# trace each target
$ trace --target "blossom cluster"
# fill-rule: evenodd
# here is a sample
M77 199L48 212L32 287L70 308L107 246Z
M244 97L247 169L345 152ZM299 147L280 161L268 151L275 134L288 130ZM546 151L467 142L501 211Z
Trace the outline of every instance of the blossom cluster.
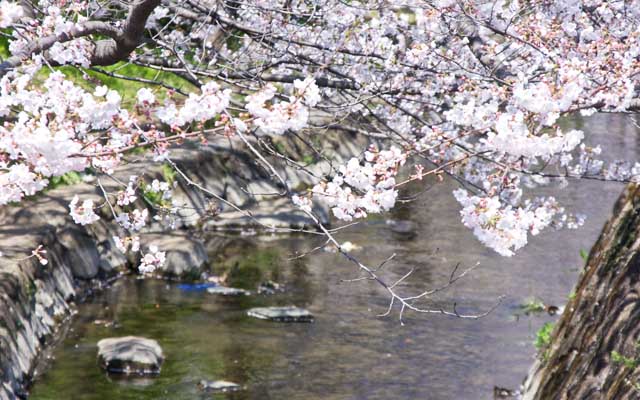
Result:
M462 221L465 226L473 230L474 235L485 245L504 256L512 256L514 252L527 244L528 234L537 235L542 230L551 224L555 215L561 210L553 198L545 199L538 205L529 204L524 207L514 207L502 204L498 197L472 196L464 189L459 189L454 192L455 199L464 207L461 211Z
M95 213L93 200L89 199L83 201L81 205L78 206L79 198L76 194L69 205L70 210L70 214L73 219L75 223L82 225L87 225L97 221L101 218Z
M162 251L155 245L150 245L147 252L142 256L138 269L142 273L150 273L163 266L166 260L166 252Z
M269 84L259 91L247 97L246 110L254 117L253 124L258 128L261 133L280 135L289 130L298 131L306 126L309 118L309 112L308 107L313 107L321 100L320 91L312 77L309 77L304 80L295 80L293 84L295 89L295 93L288 97L288 101L276 101L275 99L278 92L275 86Z
M160 121L169 125L180 127L193 122L204 122L213 119L228 107L231 93L230 89L222 89L216 82L209 82L201 87L201 94L191 93L182 106L178 106L174 101L167 101L164 105L156 110L156 114ZM143 103L149 103L153 100L147 91L138 91L138 102Z
M406 161L406 154L400 149L396 147L381 151L372 146L365 154L364 163L356 158L352 158L344 165L339 168L339 174L335 175L331 181L318 184L312 190L313 195L324 201L330 206L335 217L342 220L350 221L354 218L364 218L369 213L379 213L390 210L395 204L398 193L395 187L395 177L399 169ZM304 203L300 200L296 200L301 207L309 207L308 203Z
M10 38L9 51L22 62L0 77L0 205L19 201L47 187L52 177L90 168L100 174L111 174L122 161L124 152L143 145L152 149L156 162L168 158L170 142L198 136L210 127L231 139L236 132L275 135L301 132L317 114L327 128L336 127L402 143L403 149L369 150L362 159L351 158L331 179L317 184L311 193L329 204L336 218L347 220L390 210L398 198L396 175L409 156L419 156L435 168L479 190L474 196L459 190L455 195L462 205L463 222L487 245L506 256L525 245L528 235L537 233L556 218L573 227L581 218L567 218L552 199L527 201L528 191L554 181L565 184L564 178L598 177L605 180L640 181L640 163L601 160L600 147L587 145L584 131L563 128L566 117L603 112L633 112L639 108L637 89L640 85L640 7L634 2L583 1L497 2L440 0L426 3L386 0L383 7L371 7L360 1L324 0L319 2L247 0L212 13L203 12L216 3L164 1L154 9L144 26L154 40L145 40L129 55L129 63L180 73L191 82L202 82L202 87L183 96L145 87L136 92L135 105L127 109L119 93L99 84L89 92L65 77L59 70L44 71L50 66L70 64L81 69L89 66L98 44L107 35L83 34L88 22L109 22L108 28L122 29L125 8L106 9L96 2L59 0L23 2L0 0L0 26ZM128 230L144 229L150 217L143 211L130 209L140 198L154 193L172 209L170 188L160 182L142 187L134 178L115 195L119 223ZM71 218L86 225L97 218L92 201L76 199L70 205ZM310 212L312 197L292 196L293 203ZM42 51L34 51L39 39L55 36L60 39ZM423 178L424 166L419 164L412 179ZM231 95L231 88L238 88L238 97ZM22 4L33 3L28 13Z

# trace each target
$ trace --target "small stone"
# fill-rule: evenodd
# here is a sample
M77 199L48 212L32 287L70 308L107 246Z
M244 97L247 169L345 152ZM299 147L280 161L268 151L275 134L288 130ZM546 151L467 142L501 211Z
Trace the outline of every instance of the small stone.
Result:
M213 381L201 380L198 385L200 389L209 392L233 392L241 390L241 386L235 383L221 380L217 381Z
M249 291L243 289L226 287L220 286L212 287L207 289L207 293L225 296L243 296L250 295Z
M97 319L93 321L95 325L100 325L106 327L106 328L118 326L117 325L116 321L110 320Z
M101 367L109 373L129 375L137 375L142 376L159 374L164 357L162 350L157 341L141 337L131 336L103 339L98 342L98 358Z
M267 295L272 295L278 292L283 292L284 290L283 285L273 281L267 281L262 283L261 283L258 288L258 294Z
M314 317L308 310L292 306L287 307L259 307L248 310L247 314L252 317L262 319L278 322L314 322Z

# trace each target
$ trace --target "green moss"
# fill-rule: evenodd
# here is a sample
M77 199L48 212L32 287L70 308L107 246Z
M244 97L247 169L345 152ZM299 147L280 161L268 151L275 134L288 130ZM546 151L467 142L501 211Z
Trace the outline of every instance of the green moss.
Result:
M536 338L534 344L538 351L538 356L542 361L546 362L549 358L550 354L550 350L549 346L551 342L551 335L555 324L551 322L547 322L538 330L536 334Z
M637 358L633 358L627 357L621 354L616 351L612 351L611 356L612 361L617 364L622 364L627 368L634 369L638 366L640 362Z

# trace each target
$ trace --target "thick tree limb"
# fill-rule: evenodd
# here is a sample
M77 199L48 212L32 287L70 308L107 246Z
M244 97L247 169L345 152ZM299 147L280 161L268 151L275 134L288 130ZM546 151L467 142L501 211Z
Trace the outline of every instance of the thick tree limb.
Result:
M60 34L48 36L34 41L22 52L14 55L0 64L0 77L29 59L35 54L41 53L49 49L56 43L64 43L82 37L98 34L107 36L110 38L97 41L90 61L92 65L110 65L128 58L129 54L144 41L144 32L146 21L155 8L160 4L160 0L141 0L132 4L123 28L118 28L112 24L101 21L89 21Z

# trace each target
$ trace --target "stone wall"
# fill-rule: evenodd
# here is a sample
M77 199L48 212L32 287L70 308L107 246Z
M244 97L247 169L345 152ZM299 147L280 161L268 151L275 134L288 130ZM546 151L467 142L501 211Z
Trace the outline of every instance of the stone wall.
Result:
M94 181L50 190L15 206L7 206L0 209L0 292L0 400L26 397L26 390L42 352L56 339L56 334L74 312L74 304L95 289L124 271L131 271L138 261L127 258L115 248L112 236L122 236L124 232L112 221L106 205L101 211L104 218L92 225L84 227L74 224L69 214L68 204L76 193L82 200L91 198L101 205L100 190ZM225 140L210 143L205 147L175 150L171 158L195 183L249 211L251 216L224 205L179 177L173 196L186 204L177 230L166 232L158 225L152 225L141 234L142 243L154 243L167 252L167 262L161 274L175 278L198 276L201 268L207 264L207 251L198 237L201 228L218 230L241 229L263 229L265 225L275 227L301 227L310 223L302 214L291 207L285 199L275 200L269 193L280 192L282 188L272 183L269 171L258 164L242 143ZM331 173L332 168L366 148L367 141L353 136L327 135L322 142L328 158L316 162L309 168L318 176ZM162 178L161 165L132 161L114 175L126 183L130 174L145 174L149 179ZM278 170L292 188L301 188L312 182L304 172L290 168ZM35 257L27 258L41 244L46 251L47 265L41 265ZM283 140L280 146L291 154L299 151L300 143ZM104 178L101 182L109 193L119 189L114 180ZM327 211L319 206L316 211L327 221ZM210 213L212 206L222 208L222 213ZM138 207L150 207L139 199Z

